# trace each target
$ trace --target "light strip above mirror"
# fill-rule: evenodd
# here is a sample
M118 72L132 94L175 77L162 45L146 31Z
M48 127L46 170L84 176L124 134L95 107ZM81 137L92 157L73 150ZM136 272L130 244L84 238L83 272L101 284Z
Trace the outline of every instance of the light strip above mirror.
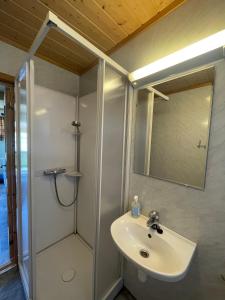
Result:
M201 55L222 47L224 47L225 43L225 29L210 36L192 44L158 60L143 67L136 70L129 74L129 80L133 83L138 80L146 77L181 63L197 57Z

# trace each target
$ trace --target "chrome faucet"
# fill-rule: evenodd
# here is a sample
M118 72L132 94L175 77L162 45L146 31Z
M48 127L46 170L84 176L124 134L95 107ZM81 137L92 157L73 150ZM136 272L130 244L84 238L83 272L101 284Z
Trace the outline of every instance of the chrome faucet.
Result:
M162 234L163 232L163 231L160 226L159 223L159 212L158 212L154 210L149 212L149 218L147 222L147 227L151 228L152 229L157 231L157 233Z

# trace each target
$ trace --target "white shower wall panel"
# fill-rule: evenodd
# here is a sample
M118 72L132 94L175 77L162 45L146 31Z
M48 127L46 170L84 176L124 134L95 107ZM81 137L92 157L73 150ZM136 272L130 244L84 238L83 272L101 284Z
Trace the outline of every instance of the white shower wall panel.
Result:
M77 212L77 230L79 234L89 245L93 247L94 240L95 226L96 204L95 206L96 200L96 131L97 133L96 126L97 102L97 96L96 92L94 92L79 98L80 106L79 110L81 125L81 159L80 163L81 171L83 175L80 181L78 201Z
M35 85L34 100L32 111L32 198L35 204L35 213L34 218L36 233L35 231L36 241L36 252L45 248L70 234L74 231L74 205L68 208L64 208L57 203L53 182L52 178L44 177L42 173L44 169L59 167L74 167L75 159L75 138L73 134L74 129L72 128L71 123L75 117L75 97L41 86ZM59 193L62 199L66 203L72 202L74 189L74 180L64 175L60 175L58 181Z

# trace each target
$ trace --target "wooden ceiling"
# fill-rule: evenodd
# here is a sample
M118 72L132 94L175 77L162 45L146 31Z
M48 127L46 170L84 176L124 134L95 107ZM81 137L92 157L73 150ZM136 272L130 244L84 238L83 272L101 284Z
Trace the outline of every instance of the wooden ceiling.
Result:
M106 53L110 53L149 25L170 12L182 4L186 0L0 0L0 40L26 51L29 49L49 10L50 10L74 29L100 49ZM37 56L77 74L81 74L94 64L96 58L91 54L58 32L52 29L38 50Z

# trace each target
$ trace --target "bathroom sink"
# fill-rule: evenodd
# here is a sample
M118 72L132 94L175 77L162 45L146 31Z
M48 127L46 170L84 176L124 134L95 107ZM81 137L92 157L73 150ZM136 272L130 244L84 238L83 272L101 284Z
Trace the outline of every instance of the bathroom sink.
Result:
M165 281L173 282L181 280L186 275L196 248L196 244L171 230L161 225L160 226L163 230L163 234L160 234L146 226L147 218L142 215L138 218L132 218L130 211L113 222L111 226L111 234L117 246L124 256L133 262L144 274L149 275L157 279Z

